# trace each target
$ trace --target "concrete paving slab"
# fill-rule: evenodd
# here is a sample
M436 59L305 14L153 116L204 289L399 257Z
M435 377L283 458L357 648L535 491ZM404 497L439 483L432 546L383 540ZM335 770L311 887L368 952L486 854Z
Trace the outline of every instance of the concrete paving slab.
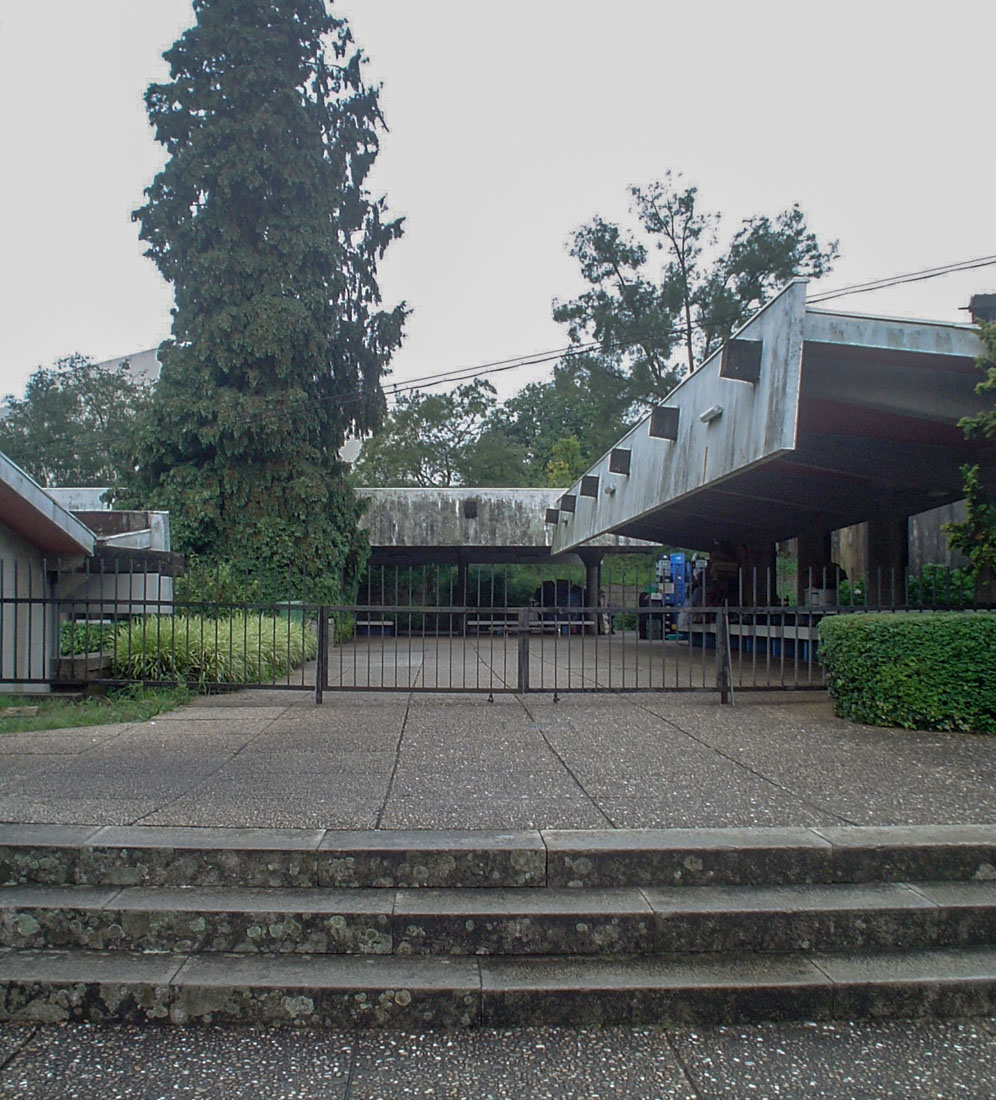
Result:
M112 740L131 727L128 723L117 726L95 726L66 729L0 734L0 755L13 754L27 754L73 756L84 753L101 744Z
M526 791L517 797L509 795L502 798L478 788L470 788L465 793L420 791L408 798L391 796L380 822L380 827L387 829L471 828L488 830L506 827L523 828L599 828L606 824L606 817L586 797L566 798L544 793L538 805L535 796Z
M20 754L9 754L2 757L3 769L0 779L0 798L7 793L18 795L23 783L36 781L48 770L62 761L62 757Z
M126 1100L164 1100L178 1096L203 1100L286 1100L310 1098L344 1100L355 1040L351 1034L330 1032L297 1033L292 1031L103 1027L69 1023L59 1029L0 1029L0 1052L15 1042L22 1048L15 1059L0 1075L0 1090L6 1096L42 1099L89 1100L96 1096Z
M744 1096L856 1100L929 1100L958 1096L981 1098L996 1094L996 1021L955 1019L893 1022L769 1024L666 1030L658 1027L581 1029L525 1028L466 1031L295 1031L291 1029L147 1028L69 1024L54 1028L0 1027L0 1090L6 1096L87 1100L96 1095L142 1100L190 1097L223 1100L237 1094L251 1100L344 1100L349 1079L349 1100L450 1097L461 1100L588 1100L601 1095L637 1100L741 1100Z
M382 794L367 799L357 796L347 801L335 799L329 801L279 797L271 799L255 799L250 806L234 798L205 805L200 798L181 799L148 813L140 819L142 823L166 826L191 824L204 826L217 825L236 828L273 826L278 827L311 826L325 828L372 828L376 826L383 798Z
M389 777L394 768L395 756L393 752L377 751L357 751L303 750L287 753L273 751L261 752L249 750L225 761L220 767L216 777L235 782L247 779L255 781L301 776L315 778L355 777L360 780Z
M978 1098L996 1095L996 1040L985 1021L959 1019L869 1023L838 1021L678 1030L669 1036L697 1096L705 1100L742 1100L746 1096L808 1098L823 1100L935 1100L960 1096Z
M0 820L174 823L312 825L404 827L628 827L951 823L996 819L996 738L867 729L836 720L824 696L805 694L742 693L733 708L720 707L714 695L675 694L597 695L497 695L494 704L475 694L330 693L323 707L299 694L269 690L206 697L145 724L14 736L23 750L9 754L18 771L0 780ZM324 752L344 762L341 783L329 783L329 768L316 766ZM383 805L388 774L394 772L389 800ZM367 749L378 755L372 770Z
M54 822L95 826L103 824L129 824L140 819L158 804L155 799L140 800L103 797L92 799L84 797L75 797L67 793L65 797L45 797L41 799L23 799L5 795L0 800L0 817L8 821L40 824Z
M419 1032L360 1035L349 1100L386 1100L398 1097L444 1097L465 1100L587 1100L607 1096L639 1100L692 1100L695 1094L662 1032L651 1029L606 1029L602 1031L532 1028L441 1034Z

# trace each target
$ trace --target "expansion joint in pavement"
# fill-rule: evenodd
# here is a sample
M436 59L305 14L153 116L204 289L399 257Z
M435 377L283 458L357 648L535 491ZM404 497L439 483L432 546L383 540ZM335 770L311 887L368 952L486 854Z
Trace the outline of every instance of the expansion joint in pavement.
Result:
M822 804L806 797L758 770L744 764L742 760L731 754L726 752L688 730L669 718L638 702L633 704L653 715L678 732L702 747L709 750L741 770L778 790L790 795L813 809L837 819L842 825L857 826L862 823L845 816Z
M400 763L402 748L407 727L412 703L412 695L410 692L406 701L405 712L403 717L395 750L393 766L388 782L384 799L378 811L375 828L380 829L390 801Z
M548 750L566 772L599 814L611 828L616 828L616 822L611 819L596 799L586 787L576 772L568 763L547 736L545 731L541 728L529 708L525 700L521 695L516 695L517 699L542 739Z

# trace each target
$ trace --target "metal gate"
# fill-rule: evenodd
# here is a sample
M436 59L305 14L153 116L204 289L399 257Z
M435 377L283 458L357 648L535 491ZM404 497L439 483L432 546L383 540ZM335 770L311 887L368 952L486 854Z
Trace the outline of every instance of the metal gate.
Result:
M203 689L262 688L313 692L319 702L327 691L524 693L718 691L724 699L741 690L817 689L825 685L818 644L819 622L828 615L876 610L970 607L972 591L957 574L877 579L877 584L848 584L839 578L809 576L802 587L794 577L789 592L776 576L742 573L726 576L722 592L703 584L680 605L657 604L648 592L646 555L611 560L593 603L583 567L547 566L377 568L369 571L356 604L328 606L295 597L291 578L281 582L279 600L245 582L227 590L220 576L210 598L190 599L172 578L145 573L118 562L113 570L38 562L0 566L0 688L185 683Z

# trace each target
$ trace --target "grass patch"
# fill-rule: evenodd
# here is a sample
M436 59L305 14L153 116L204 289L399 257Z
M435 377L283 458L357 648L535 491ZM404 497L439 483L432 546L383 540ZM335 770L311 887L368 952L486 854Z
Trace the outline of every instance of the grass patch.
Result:
M143 721L172 709L190 700L191 694L187 688L143 688L139 685L109 691L106 696L93 696L80 700L68 700L54 696L50 698L28 698L18 695L0 695L0 710L9 706L38 706L38 714L0 718L0 734L47 730L138 721Z

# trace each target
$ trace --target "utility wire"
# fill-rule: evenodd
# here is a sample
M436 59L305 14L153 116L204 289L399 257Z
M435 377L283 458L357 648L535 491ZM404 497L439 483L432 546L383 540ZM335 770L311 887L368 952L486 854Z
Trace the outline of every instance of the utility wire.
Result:
M387 400L428 387L457 383L528 366L542 365L572 355L599 348L604 351L619 350L639 345L641 340L603 342L594 340L562 347L445 371L382 385L384 395ZM844 287L808 297L807 304L816 304L852 294L865 293L907 283L926 280L954 273L996 265L996 254L948 264ZM275 403L273 407L245 419L241 423L246 426L274 417L288 414L305 405L320 405L335 402L347 407L362 400L364 396L358 389L330 395L323 398L304 397L291 401L277 397L266 397L263 401ZM712 317L691 325L668 328L667 339L680 340L691 331L706 329L741 317L739 312L722 317ZM49 442L65 441L73 436L49 436ZM108 445L127 442L126 437L110 440Z
M863 293L912 282L922 281L962 271L966 271L996 264L996 256L988 256L971 260L967 260L932 268L884 278L821 293L807 297L807 303L814 304L851 294Z

